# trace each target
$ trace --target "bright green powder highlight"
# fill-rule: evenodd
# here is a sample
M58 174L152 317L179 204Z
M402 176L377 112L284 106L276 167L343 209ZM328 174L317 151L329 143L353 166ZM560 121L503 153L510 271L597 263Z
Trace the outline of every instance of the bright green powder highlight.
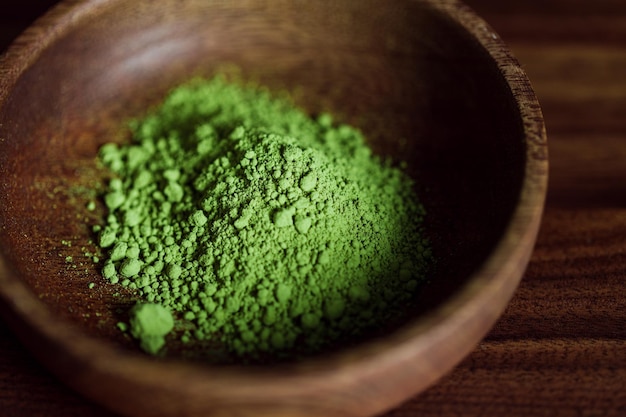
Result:
M111 282L134 288L144 301L172 312L187 330L181 331L183 340L218 340L237 355L299 351L314 352L342 339L360 335L402 314L425 276L431 259L429 246L421 231L424 210L417 200L407 175L371 154L360 131L343 124L336 124L327 113L315 118L261 90L228 83L218 78L186 85L174 90L157 111L133 124L133 141L127 145L105 144L100 151L101 160L115 175L104 198L109 214L99 236L99 246L109 249L102 275ZM132 331L151 354L159 350L163 334L155 345L145 346L141 330Z

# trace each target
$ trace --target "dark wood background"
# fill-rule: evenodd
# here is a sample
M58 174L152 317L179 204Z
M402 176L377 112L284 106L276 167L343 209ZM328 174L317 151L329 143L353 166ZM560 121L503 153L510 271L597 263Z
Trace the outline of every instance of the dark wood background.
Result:
M548 130L551 168L550 187L545 216L536 248L527 272L507 311L488 336L465 361L436 385L385 417L473 416L626 416L626 0L466 0L507 42L527 71L543 106ZM0 415L8 417L65 417L80 416L115 417L111 413L84 399L61 384L34 360L0 320ZM27 25L55 2L51 0L4 0L0 8L0 51Z

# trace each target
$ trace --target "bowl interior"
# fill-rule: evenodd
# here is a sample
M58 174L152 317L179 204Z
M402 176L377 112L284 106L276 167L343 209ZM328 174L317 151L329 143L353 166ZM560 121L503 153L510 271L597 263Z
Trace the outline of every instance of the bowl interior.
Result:
M91 228L105 212L102 203L92 212L85 207L99 192L103 173L95 162L97 148L105 142L126 140L125 122L159 102L168 90L192 77L232 71L272 89L290 91L298 104L314 114L324 109L361 128L377 153L406 161L427 211L427 227L437 262L429 284L415 301L415 311L407 312L407 321L438 306L464 285L484 262L501 237L519 199L526 155L523 128L513 95L495 63L481 45L443 14L421 2L412 1L304 2L222 2L165 0L156 4L146 1L111 1L80 10L80 19L70 13L55 21L57 30L46 33L45 47L32 56L27 69L15 80L0 112L0 190L0 247L8 265L57 316L77 325L88 334L113 341L123 349L137 350L135 343L117 330L115 324L123 318L134 297L119 287L103 284L98 267L84 253L97 253ZM226 361L219 351L204 359Z

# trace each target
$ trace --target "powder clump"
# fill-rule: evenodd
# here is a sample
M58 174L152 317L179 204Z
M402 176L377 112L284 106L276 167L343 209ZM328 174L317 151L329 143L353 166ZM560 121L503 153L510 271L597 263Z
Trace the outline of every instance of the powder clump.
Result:
M372 155L361 133L348 125L335 123L328 113L314 119L284 100L276 99L264 90L227 83L221 78L184 85L174 90L156 111L132 124L132 141L126 145L107 144L100 149L100 159L115 175L104 198L109 212L99 237L100 246L110 251L102 269L105 279L134 289L147 304L169 310L189 323L183 339L218 339L231 351L240 355L297 350L314 352L337 341L359 335L400 314L415 294L417 283L424 281L431 256L429 246L421 231L425 211L416 199L411 182L404 173ZM153 354L162 338L146 350Z
M174 320L170 312L162 305L149 303L140 303L131 309L130 314L130 330L132 335L139 340L142 348L147 352L156 355L165 343L165 336L174 328ZM126 329L123 324L121 329Z

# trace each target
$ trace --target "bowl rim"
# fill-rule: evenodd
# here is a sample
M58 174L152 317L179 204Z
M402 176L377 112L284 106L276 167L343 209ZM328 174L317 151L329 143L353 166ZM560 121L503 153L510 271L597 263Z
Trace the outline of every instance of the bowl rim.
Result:
M112 345L82 333L78 326L54 319L46 307L26 285L10 273L7 263L0 254L0 296L4 303L2 315L27 346L44 343L65 356L63 361L78 362L86 372L70 375L59 365L53 365L53 371L78 390L92 372L99 372L114 378L119 377L153 385L153 378L167 374L168 384L195 387L194 392L213 392L212 397L221 397L236 401L241 394L262 402L273 396L296 397L326 390L330 387L348 389L363 381L378 377L383 369L408 367L417 354L441 350L440 342L462 327L471 327L475 338L465 346L455 345L443 353L449 358L445 372L436 371L443 366L439 363L423 365L434 369L421 383L422 388L429 386L469 354L504 310L523 275L538 233L547 191L548 166L546 133L541 109L526 74L503 41L488 24L466 5L457 0L417 0L439 14L444 15L470 34L495 61L515 100L523 128L526 151L525 171L518 203L499 242L485 263L474 272L467 284L430 312L382 340L375 340L323 358L312 358L302 362L264 368L242 369L236 366L223 367L169 360L162 361L139 354L123 352ZM21 73L34 63L42 52L76 23L120 0L64 0L55 6L18 37L0 58L0 108L4 106L12 86L18 81ZM477 312L487 313L494 320L486 327L471 321ZM405 393L399 393L397 398L390 400L396 403L406 398ZM239 386L236 395L228 391L231 386ZM390 405L380 403L380 412ZM93 399L97 393L85 392ZM49 364L45 356L39 358Z

